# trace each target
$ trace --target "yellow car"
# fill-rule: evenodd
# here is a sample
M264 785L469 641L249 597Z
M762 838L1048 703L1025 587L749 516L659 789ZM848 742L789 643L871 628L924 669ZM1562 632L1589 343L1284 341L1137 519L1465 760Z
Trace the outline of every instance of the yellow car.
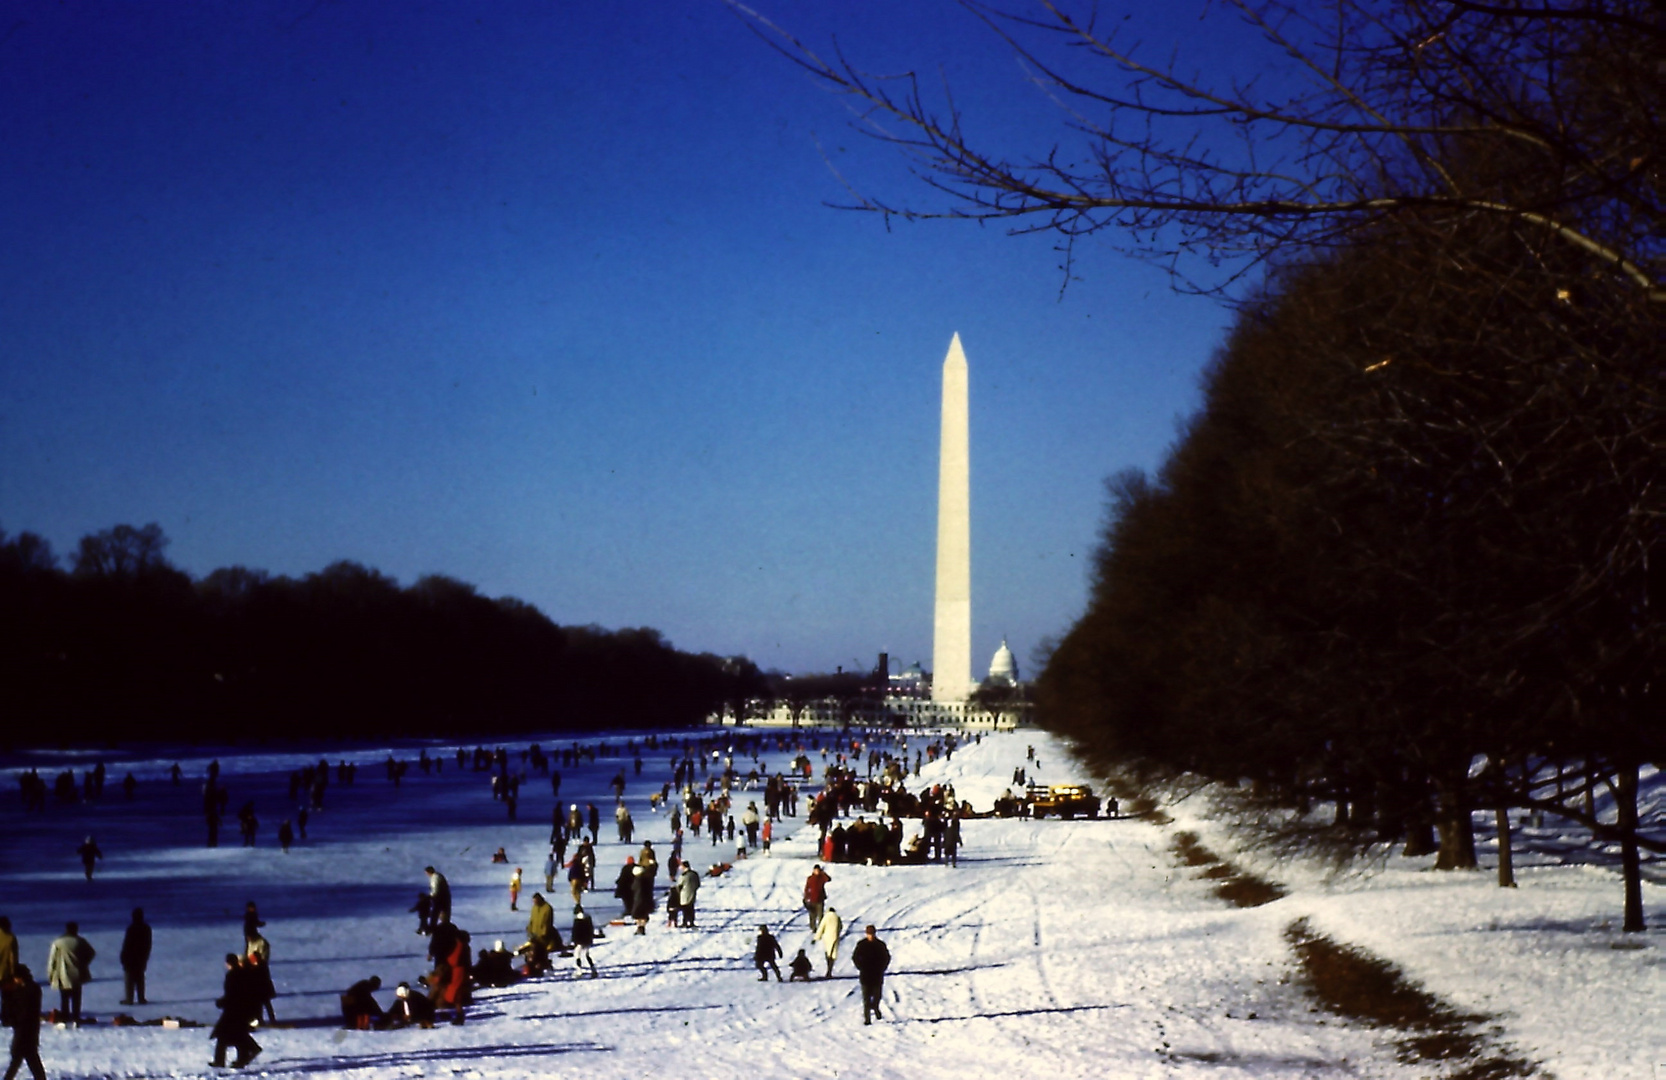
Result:
M1081 816L1096 818L1099 814L1101 802L1088 786L1076 784L1056 784L1043 788L1035 788L1030 791L1029 804L1031 817L1040 819L1051 813L1065 819Z

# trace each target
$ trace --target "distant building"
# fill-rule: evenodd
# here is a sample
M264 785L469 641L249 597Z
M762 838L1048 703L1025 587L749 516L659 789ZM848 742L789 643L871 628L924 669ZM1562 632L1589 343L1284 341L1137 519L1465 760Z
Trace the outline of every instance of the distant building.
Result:
M749 701L743 719L728 711L708 717L708 723L768 727L933 727L954 726L1008 730L1031 721L1034 707L1028 699L1027 686L1019 681L1017 663L1005 639L991 661L985 688L1010 690L995 700L933 701L932 678L917 661L897 672L890 672L887 654L883 654L863 695L846 700L827 698L800 703L795 716L793 705L785 701Z
M1000 685L1017 686L1019 682L1019 673L1015 658L1009 647L1004 637L992 660L987 681Z

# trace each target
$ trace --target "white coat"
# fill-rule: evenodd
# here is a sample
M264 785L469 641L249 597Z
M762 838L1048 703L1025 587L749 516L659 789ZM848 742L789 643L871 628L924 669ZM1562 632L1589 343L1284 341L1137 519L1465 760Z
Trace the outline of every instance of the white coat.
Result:
M843 926L842 919L830 905L825 910L814 936L815 942L820 945L825 956L831 961L837 959Z
M89 966L95 955L95 949L84 939L77 935L66 934L52 941L49 953L47 969L50 986L61 991L74 989L91 980Z

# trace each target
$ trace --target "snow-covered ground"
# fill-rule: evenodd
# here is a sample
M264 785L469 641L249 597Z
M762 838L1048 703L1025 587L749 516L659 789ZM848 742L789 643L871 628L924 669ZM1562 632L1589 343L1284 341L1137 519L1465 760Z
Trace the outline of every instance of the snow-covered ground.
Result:
M1228 908L1169 852L1173 830L1190 826L1224 855L1231 845L1207 822L969 820L959 867L830 867L829 901L843 913L848 934L834 979L787 985L758 983L750 958L758 924L774 927L788 956L811 945L799 896L815 852L787 818L769 857L753 857L700 891L698 930L668 930L656 920L643 938L615 928L594 952L602 978L557 977L479 993L465 1027L353 1033L336 1029L338 992L374 973L388 986L422 973L425 943L407 913L432 862L452 881L456 921L481 945L522 940L526 915L508 910L507 869L524 866L528 893L538 888L553 797L537 775L524 788L516 824L489 795L485 773L411 774L397 790L374 765L389 749L363 746L350 755L362 764L356 785L334 785L306 840L285 856L272 841L288 771L319 753L219 752L233 810L252 797L263 813L259 847L242 849L230 821L216 850L202 848L199 781L211 750L179 759L189 779L176 789L162 775L174 757L101 755L112 771L103 802L24 816L14 795L0 808L0 912L12 916L25 962L43 972L48 942L73 918L100 954L83 1008L99 1025L43 1032L42 1053L51 1077L207 1076L208 1029L111 1028L112 1014L214 1021L224 953L240 948L243 901L257 900L272 946L278 1017L298 1025L256 1033L266 1050L252 1072L382 1079L416 1076L518 1077L571 1071L595 1080L662 1075L793 1080L812 1077L1419 1077L1437 1070L1396 1062L1394 1036L1316 1012L1296 984L1284 929L1297 918L1391 960L1454 1005L1497 1015L1501 1042L1563 1080L1651 1076L1666 1056L1666 986L1662 933L1618 934L1619 885L1611 872L1574 866L1527 867L1516 891L1493 888L1489 875L1437 874L1394 862L1372 874L1331 880L1299 864L1268 869L1292 894L1259 909ZM1043 782L1079 779L1059 744L1039 731L989 737L931 765L911 785L946 781L984 810L1035 746ZM603 808L598 877L607 883L632 846L614 842L607 780L626 762L607 758L565 771L561 800ZM130 909L138 904L157 928L147 1007L122 1010L117 952ZM893 952L884 1021L865 1028L849 948L870 921ZM665 852L668 824L647 805L670 756L658 751L625 793L639 830ZM108 857L86 883L73 848L93 832ZM698 867L733 855L701 839L685 849ZM599 918L619 910L606 885L587 901ZM571 904L561 881L552 899L564 935ZM142 783L130 804L115 785L130 767ZM1646 891L1651 923L1666 920L1660 887ZM771 749L762 760L779 769L789 754ZM26 762L16 754L3 761L8 777ZM42 776L64 759L41 755ZM502 845L512 867L488 861Z

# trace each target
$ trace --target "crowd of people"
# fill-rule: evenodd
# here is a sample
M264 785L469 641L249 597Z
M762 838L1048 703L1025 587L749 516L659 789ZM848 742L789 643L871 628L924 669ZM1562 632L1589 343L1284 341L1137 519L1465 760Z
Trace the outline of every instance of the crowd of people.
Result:
M697 929L697 903L703 880L718 877L734 865L721 856L703 873L686 857L689 838L708 834L713 846L735 843L734 861L770 852L778 821L796 816L807 798L806 821L817 829L819 861L804 882L803 903L825 978L832 978L845 935L844 918L828 900L829 876L822 864L954 861L961 844L961 817L970 811L947 785L910 793L907 780L928 760L955 752L952 733L915 750L911 769L907 742L846 732L832 738L751 734L691 740L649 739L620 748L600 744L545 751L536 744L519 754L520 771L505 749L455 750L456 769L491 773L491 795L507 803L510 820L527 770L548 776L556 803L542 876L544 888L531 896L525 941L511 949L502 940L473 954L470 934L453 922L450 883L435 866L425 866L426 885L410 909L428 942L426 971L394 986L387 1008L376 1000L383 984L377 975L356 981L340 995L342 1022L349 1028L380 1029L464 1022L474 989L552 975L557 960L571 960L574 977L600 977L592 949L605 935L585 905L596 888L601 810L594 804L560 803L561 770L619 755L629 762L610 779L617 842L633 844L638 826L625 802L626 789L644 772L644 754L670 749L666 779L648 795L649 812L663 816L670 835L661 895L661 857L650 838L625 860L612 886L623 924L643 936L662 904L667 928ZM245 1068L261 1051L252 1034L261 1022L276 1023L270 947L253 900L245 908L242 950L225 953L220 1017L212 1030L214 1067ZM0 979L6 1023L14 1031L11 1076L24 1066L44 1078L38 1049L43 989L20 962L9 920L0 915ZM96 952L71 921L48 950L47 985L59 992L58 1006L44 1018L70 1027L81 1023L81 988L89 979ZM358 766L321 760L290 773L289 792L305 840L308 816L323 809L330 783L352 785ZM123 1005L147 1005L145 978L153 936L142 909L134 909L122 943ZM889 952L871 924L850 954L863 988L864 1024L878 1017ZM216 762L210 763L202 791L210 847L229 799ZM782 981L780 941L761 924L753 952L760 979ZM442 773L447 758L423 752L413 763L387 759L388 780L397 786L413 767L424 776ZM563 871L574 903L565 940L548 897ZM26 809L39 810L46 784L31 772L20 779ZM245 846L257 843L258 820L251 800L237 814ZM816 966L805 948L788 963L792 981L809 981ZM103 853L90 835L77 851L88 881ZM524 870L515 866L508 880L509 910L519 912ZM88 773L87 798L103 791L103 765ZM785 768L771 771L761 757L772 751L789 754ZM286 853L296 833L287 818L277 830ZM816 772L812 753L821 758L821 786L811 794ZM510 864L501 846L491 862ZM905 841L904 818L918 823Z

